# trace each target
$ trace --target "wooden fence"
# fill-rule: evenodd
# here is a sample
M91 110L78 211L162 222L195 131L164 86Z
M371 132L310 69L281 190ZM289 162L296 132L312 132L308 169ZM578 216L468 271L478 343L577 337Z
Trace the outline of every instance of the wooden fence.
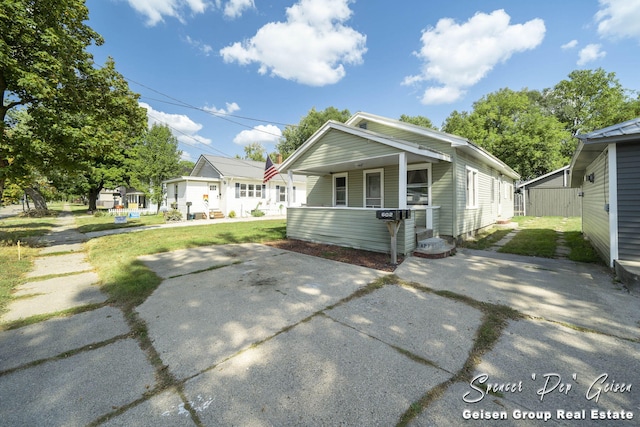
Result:
M551 216L574 217L582 215L582 197L579 196L580 188L568 188L527 188L524 194L516 194L514 200L514 215L540 216Z

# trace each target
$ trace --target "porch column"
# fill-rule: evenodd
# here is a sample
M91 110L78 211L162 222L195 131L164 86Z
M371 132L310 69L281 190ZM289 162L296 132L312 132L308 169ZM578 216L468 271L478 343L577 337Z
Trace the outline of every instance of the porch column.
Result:
M293 174L292 170L288 170L287 194L287 207L289 207L292 205L293 195Z
M401 152L398 157L399 167L399 175L398 180L399 184L398 193L398 209L407 209L407 160L405 152Z

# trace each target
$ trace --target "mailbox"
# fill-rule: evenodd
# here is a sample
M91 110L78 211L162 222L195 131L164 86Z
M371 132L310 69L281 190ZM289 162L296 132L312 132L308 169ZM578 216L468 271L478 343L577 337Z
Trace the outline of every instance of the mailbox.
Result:
M407 209L388 209L384 210L376 210L376 218L378 219L390 221L397 221L411 218L411 210Z

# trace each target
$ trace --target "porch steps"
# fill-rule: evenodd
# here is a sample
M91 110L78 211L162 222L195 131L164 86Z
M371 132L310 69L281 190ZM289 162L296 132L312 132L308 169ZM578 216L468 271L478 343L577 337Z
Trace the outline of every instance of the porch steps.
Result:
M225 218L225 215L219 210L211 210L209 213L209 218L212 219L221 219Z
M416 242L434 237L434 230L432 229L428 229L425 227L416 227Z
M417 246L413 253L414 256L425 258L434 259L444 258L455 254L456 250L455 244L452 244L441 238L435 237L424 239L419 241Z

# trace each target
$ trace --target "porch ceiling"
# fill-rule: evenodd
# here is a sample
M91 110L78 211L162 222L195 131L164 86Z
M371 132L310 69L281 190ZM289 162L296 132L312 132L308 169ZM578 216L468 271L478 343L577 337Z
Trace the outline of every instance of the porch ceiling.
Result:
M398 154L390 154L385 156L353 158L346 161L330 164L325 164L313 167L302 169L294 169L294 173L306 175L313 175L322 176L342 172L354 170L364 170L396 165L399 163ZM423 156L411 153L406 153L407 161L408 164L429 162L436 163L442 160L426 156Z

